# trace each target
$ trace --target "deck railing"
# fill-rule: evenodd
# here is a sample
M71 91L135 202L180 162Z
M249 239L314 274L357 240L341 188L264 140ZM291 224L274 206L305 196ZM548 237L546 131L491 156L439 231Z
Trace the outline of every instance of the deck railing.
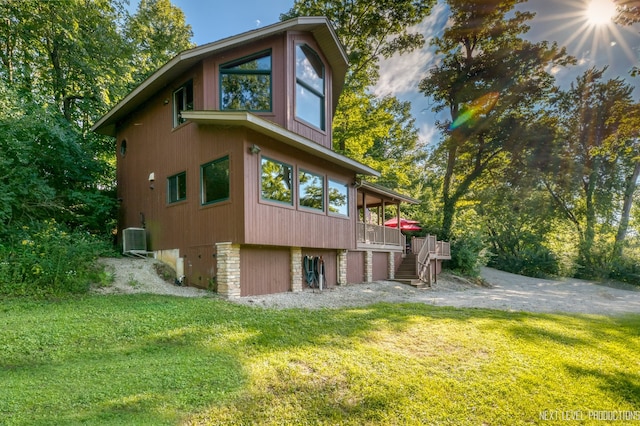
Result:
M412 252L416 254L416 274L422 281L431 285L437 273L434 269L435 266L433 260L444 259L451 259L450 250L450 242L438 241L436 236L428 235L424 238L412 237L411 244Z
M446 259L451 259L450 244L451 243L443 241L437 241L437 237L432 235L428 235L425 237L413 237L411 240L411 252L417 254L421 252L423 245L426 245L425 251L429 253L431 258Z
M357 241L362 243L400 246L404 246L405 242L405 236L396 228L359 222L357 224Z

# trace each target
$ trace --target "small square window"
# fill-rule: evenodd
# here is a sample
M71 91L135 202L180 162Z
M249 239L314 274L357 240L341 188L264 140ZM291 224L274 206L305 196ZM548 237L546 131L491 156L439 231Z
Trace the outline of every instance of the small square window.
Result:
M183 172L168 178L168 202L173 203L185 200L186 198L186 172Z

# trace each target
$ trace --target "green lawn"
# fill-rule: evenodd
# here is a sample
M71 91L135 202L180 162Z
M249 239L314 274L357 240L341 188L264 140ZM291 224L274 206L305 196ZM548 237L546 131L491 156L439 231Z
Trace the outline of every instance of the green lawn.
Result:
M52 301L9 300L0 302L0 424L57 425L80 424L148 425L169 424L449 424L453 425L568 424L563 418L579 416L589 425L589 410L618 411L640 415L640 316L613 317L514 313L485 310L442 308L416 304L379 304L364 308L314 311L293 310L279 311L240 306L216 299L191 299L146 295L90 296Z

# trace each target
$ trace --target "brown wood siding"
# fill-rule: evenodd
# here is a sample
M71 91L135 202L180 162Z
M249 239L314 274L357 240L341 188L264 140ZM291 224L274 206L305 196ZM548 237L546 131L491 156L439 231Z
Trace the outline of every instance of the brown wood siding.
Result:
M189 285L207 288L216 274L215 244L220 241L241 244L241 275L242 295L274 293L290 290L290 254L288 246L305 247L305 253L322 255L325 263L327 285L334 286L337 280L335 249L355 249L356 191L351 184L355 179L355 173L242 127L228 127L196 124L188 122L173 129L173 91L189 79L193 80L195 110L219 109L219 65L266 49L272 49L272 112L256 114L331 149L331 70L326 63L326 133L295 120L292 101L295 93L294 42L303 39L322 54L310 35L295 34L293 38L283 34L260 41L246 48L229 50L198 64L147 101L118 125L116 137L118 197L120 201L119 230L129 227L143 227L147 229L149 250L179 249L184 261L185 276ZM326 195L324 212L314 212L298 208L298 169L320 174L325 177L325 193L329 178L344 182L349 190L349 217L328 215ZM294 205L288 207L260 200L260 160L262 155L294 166ZM205 206L201 205L200 167L204 164L228 155L230 164L230 196L228 200ZM170 205L167 201L167 178L186 171L187 199ZM360 265L355 282L363 281L363 258L360 252L355 256ZM261 147L260 155L251 154L248 149L253 143ZM127 150L124 156L119 153L122 140L126 140ZM153 172L154 182L148 181Z
M241 296L247 296L285 292L289 291L291 286L290 265L290 249L279 247L264 247L242 246L240 252L241 284Z
M247 47L228 50L222 54L203 61L204 74L207 78L204 93L204 110L220 110L219 71L220 65L263 51L271 49L272 54L272 112L255 112L255 114L286 128L286 110L287 106L286 99L287 94L285 90L287 78L286 73L286 40L283 36L279 36L266 39Z
M322 288L334 288L337 284L337 253L333 250L321 250L302 248L302 256L321 257L324 262L325 268L325 280ZM305 272L303 268L303 287L307 288L307 283L305 277Z
M364 262L364 252L359 252L349 251L347 255L347 283L360 283L364 282L365 277Z
M373 252L373 281L386 280L389 278L388 273L388 252Z
M127 151L125 156L118 155L117 177L118 181L118 196L121 200L120 229L131 227L146 227L149 234L150 250L179 248L184 251L188 247L214 244L220 241L241 241L243 229L243 160L242 143L235 143L238 139L242 140L244 133L238 129L214 129L210 127L200 127L193 123L186 123L172 129L172 105L163 103L165 99L171 99L174 88L170 87L149 101L145 110L133 114L127 124L118 133L118 145L123 139L127 139ZM200 194L200 165L229 155L230 167L230 196L228 201L202 206ZM185 201L169 204L167 200L167 177L186 171L187 197ZM200 71L199 66L192 75L195 86L199 87ZM194 95L197 109L203 97ZM150 172L155 176L152 189L149 180Z
M303 152L290 147L284 147L279 143L257 133L249 131L248 135L245 160L245 242L252 244L268 244L284 246L309 247L333 249L350 249L355 247L355 190L352 185L347 185L350 199L350 217L332 215L327 213L327 200L325 200L325 212L317 212L298 207L298 193L297 176L300 169L320 174L325 177L325 199L327 185L326 178L329 177L347 184L354 181L355 176L353 172L340 168L328 162L314 158ZM294 166L294 199L292 205L288 205L261 200L260 179L260 163L262 156ZM254 143L262 148L260 154L253 155L248 153L248 146Z

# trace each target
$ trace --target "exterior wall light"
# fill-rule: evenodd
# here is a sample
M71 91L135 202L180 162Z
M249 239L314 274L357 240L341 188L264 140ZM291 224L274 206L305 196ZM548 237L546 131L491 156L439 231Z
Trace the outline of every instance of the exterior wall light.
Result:
M255 144L254 144L248 148L251 154L257 154L261 152L261 148Z

